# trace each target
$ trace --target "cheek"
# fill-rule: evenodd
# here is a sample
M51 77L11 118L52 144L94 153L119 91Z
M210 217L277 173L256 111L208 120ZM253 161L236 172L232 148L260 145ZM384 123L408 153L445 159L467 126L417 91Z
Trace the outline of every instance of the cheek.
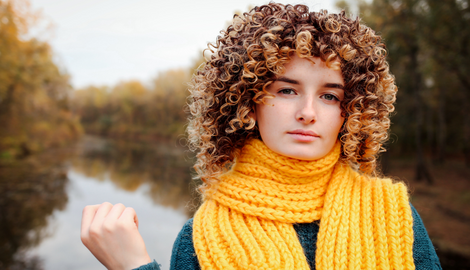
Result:
M272 114L270 108L267 107L267 105L257 105L256 110L256 117L257 123L261 133L262 133L271 126Z
M340 117L337 123L336 128L336 134L339 134L341 131L342 127L344 123L344 117Z
M341 109L337 109L339 110L332 111L328 118L329 125L329 129L331 133L332 136L335 135L334 137L336 138L340 131L344 122L344 117L341 116Z
M257 104L256 109L256 120L261 134L270 134L281 127L284 122L286 117L288 113L285 107L281 106L282 104L275 103L269 100L267 105L263 104Z

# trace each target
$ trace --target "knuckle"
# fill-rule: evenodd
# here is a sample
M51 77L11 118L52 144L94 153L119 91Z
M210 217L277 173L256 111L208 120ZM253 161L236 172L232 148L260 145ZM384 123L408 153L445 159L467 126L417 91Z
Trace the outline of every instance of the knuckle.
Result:
M114 224L110 222L106 222L104 223L103 224L103 231L108 233L112 233L115 229L115 224Z
M126 226L126 222L122 220L118 220L116 223L116 226L120 229L125 228Z
M92 209L92 206L90 205L88 205L84 207L82 213L84 214Z
M91 239L100 239L101 237L101 230L96 226L92 226L94 227L90 227L89 232L89 236L87 236Z
M120 203L118 203L114 205L116 206L114 207L125 207L124 204Z
M109 202L106 202L102 203L100 207L107 207L111 206L112 208L112 204Z
M132 228L131 227L129 223L130 222L128 222L124 220L119 220L116 224L117 228L121 231L127 231Z

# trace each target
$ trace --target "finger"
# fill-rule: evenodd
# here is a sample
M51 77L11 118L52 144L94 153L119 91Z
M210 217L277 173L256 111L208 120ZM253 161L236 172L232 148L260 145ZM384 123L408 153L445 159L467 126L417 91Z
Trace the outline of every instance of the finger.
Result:
M119 220L125 221L128 222L130 221L134 223L137 228L139 227L139 223L137 215L135 211L132 207L127 207L123 212L120 217Z
M100 228L105 218L112 208L113 206L111 203L107 202L105 202L100 205L90 226L90 227L99 228Z
M114 205L108 214L105 218L105 221L114 221L118 219L121 215L125 209L126 208L123 204L119 203L115 205Z
M81 235L83 236L88 234L88 230L90 225L91 224L96 213L100 205L87 205L83 210L82 214L81 231Z

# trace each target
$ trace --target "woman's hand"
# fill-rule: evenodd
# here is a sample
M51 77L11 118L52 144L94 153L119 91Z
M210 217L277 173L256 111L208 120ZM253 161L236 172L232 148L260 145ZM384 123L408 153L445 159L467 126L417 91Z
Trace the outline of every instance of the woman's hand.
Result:
M100 205L90 205L85 207L83 211L81 227L81 239L83 243L91 252L107 269L118 270L129 270L149 263L151 260L146 250L145 244L138 230L138 220L134 209L126 207L122 204L113 205L106 202Z

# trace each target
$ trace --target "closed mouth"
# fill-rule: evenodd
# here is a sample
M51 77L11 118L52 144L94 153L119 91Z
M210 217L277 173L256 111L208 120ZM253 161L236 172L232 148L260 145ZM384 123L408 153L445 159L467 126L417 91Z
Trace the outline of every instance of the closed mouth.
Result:
M290 134L294 134L306 136L319 137L320 137L319 135L312 131L308 130L302 130L298 129L300 130L294 130L286 133Z

